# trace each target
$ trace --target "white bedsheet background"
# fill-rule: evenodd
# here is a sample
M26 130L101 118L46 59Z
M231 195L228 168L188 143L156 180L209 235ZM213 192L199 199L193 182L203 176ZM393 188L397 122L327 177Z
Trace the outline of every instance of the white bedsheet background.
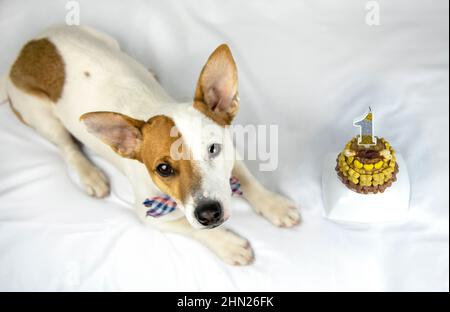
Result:
M220 43L227 42L231 46L239 68L241 108L237 124L279 124L279 169L273 172L257 172L257 176L269 186L301 203L304 222L300 227L288 230L276 228L251 212L247 204L238 198L234 202L234 214L228 225L252 241L257 261L249 267L233 267L223 264L203 246L186 238L144 227L135 217L130 207L132 194L125 178L101 159L93 158L111 176L113 192L105 201L89 198L77 187L73 174L69 174L55 147L21 124L6 105L0 105L0 290L343 290L407 291L418 290L449 291L449 88L448 1L380 0L381 26L365 25L365 0L339 1L157 1L139 0L117 1L84 1L80 2L82 24L92 25L117 37L125 51L156 71L162 83L176 99L185 100L192 98L198 74L210 52ZM411 175L412 193L410 213L402 223L375 225L337 224L323 218L320 179L322 157L327 152L341 149L347 140L357 132L351 121L369 106L375 110L378 134L386 137L405 158ZM0 73L5 72L24 42L47 26L65 21L65 0L23 1L0 0ZM256 162L249 165L256 170Z

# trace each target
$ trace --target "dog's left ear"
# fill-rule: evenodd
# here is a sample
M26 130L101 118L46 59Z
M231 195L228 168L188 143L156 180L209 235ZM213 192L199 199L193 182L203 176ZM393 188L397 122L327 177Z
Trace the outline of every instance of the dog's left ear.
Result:
M212 53L202 70L196 88L194 100L194 107L216 122L223 126L230 125L239 108L239 101L237 88L238 84L237 68L229 47L225 44L222 44Z

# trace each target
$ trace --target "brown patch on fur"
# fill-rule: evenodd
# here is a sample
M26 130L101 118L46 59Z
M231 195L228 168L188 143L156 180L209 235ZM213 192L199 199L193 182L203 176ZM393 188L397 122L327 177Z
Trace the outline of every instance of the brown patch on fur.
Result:
M88 79L91 75L89 71L85 71L84 73L85 77L88 77Z
M28 126L28 125L23 118L23 117L19 111L14 107L12 102L10 98L8 98L8 100L10 107L12 111L16 116L19 120L19 121Z
M35 95L48 97L51 101L56 102L61 98L65 79L65 66L62 58L53 43L44 37L44 39L34 40L27 43L22 49L10 72L10 79L19 89Z
M198 80L194 98L194 107L221 126L230 125L232 121L239 109L239 101L237 89L238 80L236 64L229 48L226 44L222 44L211 54L201 72Z
M152 117L142 128L143 140L141 151L141 158L156 185L164 192L168 194L176 200L183 202L187 199L188 195L193 193L200 185L200 176L195 166L195 163L190 159L182 159L178 160L172 159L170 152L171 146L175 141L183 139L179 133L176 137L171 137L170 133L175 124L171 118L161 115ZM162 177L157 173L156 168L160 163L167 163L175 170L175 175L167 177Z

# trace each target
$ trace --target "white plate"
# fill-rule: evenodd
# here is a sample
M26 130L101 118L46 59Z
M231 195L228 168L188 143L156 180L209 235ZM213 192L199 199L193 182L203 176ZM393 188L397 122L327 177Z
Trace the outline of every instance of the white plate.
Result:
M331 153L326 155L324 160L322 178L322 194L326 217L333 220L341 221L367 223L399 221L403 219L408 211L410 198L410 182L406 163L400 154L396 154L399 170L397 174L397 181L387 188L384 193L370 194L360 194L349 189L339 179L335 170L336 164L336 159L339 152Z

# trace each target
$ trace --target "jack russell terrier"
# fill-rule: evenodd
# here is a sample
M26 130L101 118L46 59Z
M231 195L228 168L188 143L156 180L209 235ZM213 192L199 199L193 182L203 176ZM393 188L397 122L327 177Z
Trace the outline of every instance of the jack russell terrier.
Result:
M234 148L228 127L239 109L237 68L229 47L223 43L210 56L200 74L193 101L186 103L176 103L164 90L148 70L121 50L117 41L108 35L84 26L54 26L26 44L22 49L7 76L2 79L0 96L9 100L12 109L19 119L57 146L63 158L77 173L86 192L95 197L103 197L109 194L108 178L82 153L72 136L113 164L127 176L133 187L136 201L135 210L142 220L160 229L189 236L204 244L226 262L235 265L247 265L253 260L253 251L247 240L220 225L230 217L231 195L229 182L231 174L240 180L243 196L257 212L279 227L291 227L299 223L300 218L296 204L290 200L267 190L253 177L241 161L226 155L234 155ZM143 200L161 193L167 194L177 202L177 210L159 218L149 218ZM190 157L171 158L172 145L180 138Z

